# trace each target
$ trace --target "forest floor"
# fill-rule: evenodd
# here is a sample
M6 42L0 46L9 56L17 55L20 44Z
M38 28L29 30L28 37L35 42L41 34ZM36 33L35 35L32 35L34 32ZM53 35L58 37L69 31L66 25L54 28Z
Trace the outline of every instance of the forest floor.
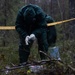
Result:
M34 74L30 73L30 71L26 68L24 68L13 70L10 72L9 73L5 72L0 72L0 75L7 75L5 74L9 75L75 75L75 56L74 58L72 53L71 55L71 51L67 51L65 50L64 52L60 51L60 55L62 60L64 63L63 67L60 63L60 66L59 64L55 64L54 63L55 66L48 67L48 66L52 65L54 64L48 64L50 65L47 65L47 68L48 68L48 69L38 74ZM14 48L13 44L12 46L4 47L0 47L0 70L4 69L6 67L11 67L11 64L15 64L15 65L19 64L18 48L16 45ZM32 47L31 53L29 57L29 60L34 60L32 59L39 61L37 60L41 60L40 59L38 52L36 48L37 48L37 46L33 48ZM53 71L53 72L57 72L59 70L61 74L55 73L57 74L52 74L52 71L51 74L50 73L51 69L55 68ZM68 65L72 66L68 69ZM70 74L73 73L72 68L74 70L74 74ZM62 73L65 72L69 72L65 74Z

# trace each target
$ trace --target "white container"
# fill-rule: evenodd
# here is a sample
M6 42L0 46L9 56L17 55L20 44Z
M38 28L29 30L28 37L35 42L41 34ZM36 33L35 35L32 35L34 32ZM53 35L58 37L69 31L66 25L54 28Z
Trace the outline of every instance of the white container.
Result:
M55 47L50 48L49 47L50 57L54 59L61 60L60 57L59 51L59 47L55 46Z

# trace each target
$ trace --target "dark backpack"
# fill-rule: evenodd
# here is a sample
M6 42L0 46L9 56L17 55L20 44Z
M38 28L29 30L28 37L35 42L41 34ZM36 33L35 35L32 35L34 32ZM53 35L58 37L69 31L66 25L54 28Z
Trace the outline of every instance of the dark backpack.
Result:
M57 38L56 30L55 26L51 26L47 27L47 38L49 46L50 46L56 43L56 36ZM51 18L51 17L47 15L46 18L47 23L51 23L55 21Z

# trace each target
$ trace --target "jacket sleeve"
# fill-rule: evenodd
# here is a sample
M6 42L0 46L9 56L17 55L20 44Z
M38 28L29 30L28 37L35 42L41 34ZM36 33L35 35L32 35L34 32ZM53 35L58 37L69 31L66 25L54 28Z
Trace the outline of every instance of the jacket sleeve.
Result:
M47 28L39 28L37 29L32 32L36 37L36 38L44 33L42 32L47 30L45 29Z
M16 27L16 30L19 34L20 35L24 38L28 35L27 34L23 28L24 24L24 20L23 15L21 10L19 10L16 20L15 25L16 23L15 29Z
M46 20L42 17L43 18L38 19L38 24L37 22L38 28L32 32L34 33L32 34L35 34L36 38L39 34L43 34L41 32L44 30L46 30L47 26Z
M47 24L45 16L46 16L45 12L40 8L38 6L38 9L36 13L37 14L36 18L38 23L37 23L39 27L47 27Z
M39 7L36 6L36 18L37 24L36 25L38 26L36 30L33 31L33 32L37 38L38 34L42 34L40 33L44 30L46 30L47 24L45 17L46 15L43 10Z

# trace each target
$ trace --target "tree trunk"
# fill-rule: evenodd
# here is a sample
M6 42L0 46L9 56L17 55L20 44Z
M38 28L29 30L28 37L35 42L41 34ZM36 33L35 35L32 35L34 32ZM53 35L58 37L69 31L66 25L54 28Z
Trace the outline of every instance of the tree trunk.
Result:
M69 18L75 18L75 0L69 0ZM75 33L75 21L71 21L70 24L70 28L69 26L70 30L69 28L70 36L71 40L73 38L74 40L75 36L74 37Z
M4 5L4 23L5 27L7 24L7 14L6 3L7 3L6 0L5 0ZM6 38L5 40L6 31L4 31L3 36L3 46L5 46L6 42L5 43Z

